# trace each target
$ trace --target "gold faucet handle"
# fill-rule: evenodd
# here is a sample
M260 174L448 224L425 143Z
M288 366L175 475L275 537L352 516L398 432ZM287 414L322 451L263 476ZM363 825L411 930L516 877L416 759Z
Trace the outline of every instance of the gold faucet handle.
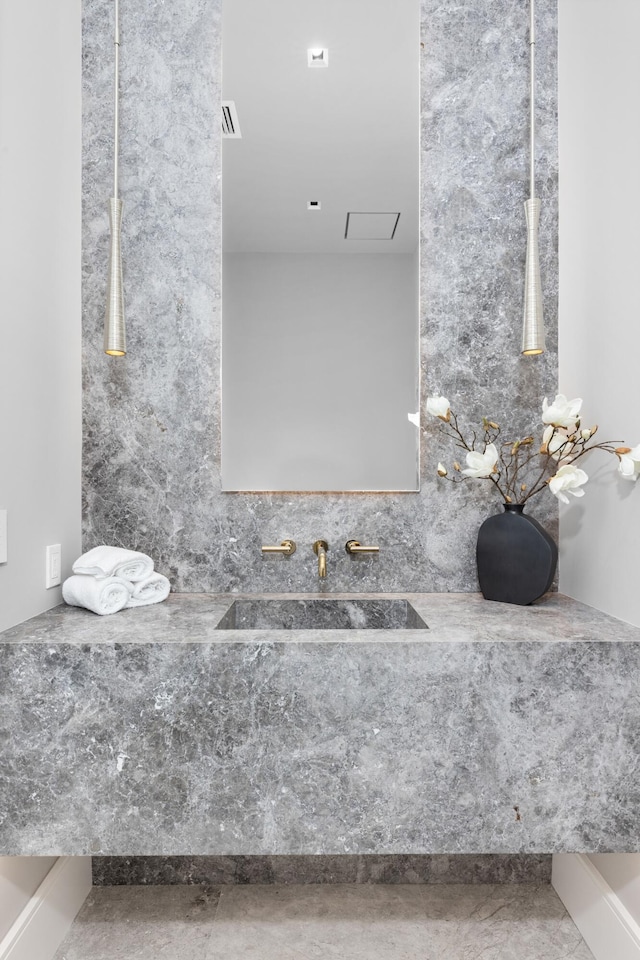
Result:
M356 540L348 540L345 545L346 552L351 555L366 553L379 553L379 546L375 545L362 545Z
M280 545L263 545L261 549L263 554L281 554L286 556L290 556L294 554L296 550L296 542L290 539L284 539Z

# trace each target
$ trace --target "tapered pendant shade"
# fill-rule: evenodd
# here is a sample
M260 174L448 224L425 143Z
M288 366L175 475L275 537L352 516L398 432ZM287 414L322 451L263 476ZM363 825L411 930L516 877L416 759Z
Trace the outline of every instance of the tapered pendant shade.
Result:
M119 198L110 198L108 202L110 229L110 246L104 338L104 352L111 356L122 356L126 354L126 341L122 267L121 244L121 227L123 203Z
M544 353L545 348L541 280L539 266L538 233L540 210L540 200L536 198L531 198L524 203L527 231L527 242L525 272L524 314L523 320L522 353L528 356Z
M539 263L538 231L541 203L535 196L535 0L530 0L530 104L530 198L524 203L527 233L522 341L522 355L533 356L544 353L545 345L541 281Z

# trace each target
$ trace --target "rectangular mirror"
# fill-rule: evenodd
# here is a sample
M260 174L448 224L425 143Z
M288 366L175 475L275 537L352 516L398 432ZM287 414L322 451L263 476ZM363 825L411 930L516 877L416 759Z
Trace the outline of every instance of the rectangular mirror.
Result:
M222 486L228 491L416 491L419 486L419 139L419 1L413 0L228 0L222 5L223 133Z

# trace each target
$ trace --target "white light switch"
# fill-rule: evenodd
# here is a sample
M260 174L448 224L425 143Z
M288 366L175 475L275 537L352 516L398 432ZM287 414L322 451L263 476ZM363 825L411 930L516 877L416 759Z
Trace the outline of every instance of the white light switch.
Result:
M0 564L7 562L7 509L0 509Z
M59 585L61 581L61 544L51 545L46 547L46 569L45 584L46 588L50 588Z

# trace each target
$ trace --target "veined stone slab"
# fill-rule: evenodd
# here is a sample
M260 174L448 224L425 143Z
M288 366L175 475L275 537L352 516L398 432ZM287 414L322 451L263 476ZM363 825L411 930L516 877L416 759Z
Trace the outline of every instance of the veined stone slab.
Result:
M78 609L59 608L4 633L0 645L1 778L0 783L0 854L211 855L607 852L640 848L640 700L636 690L640 664L640 630L557 595L530 609L488 603L475 596L411 596L411 603L429 625L429 630L214 630L231 598L173 596L168 603L102 618Z
M176 857L92 857L93 886L132 885L203 884L210 885L355 883L362 884L477 884L550 883L552 855L543 854L409 855L389 855L275 856Z
M302 591L318 585L317 558L310 547L318 537L329 541L327 588L333 591L476 591L475 548L479 524L502 507L483 482L454 488L436 475L440 459L450 467L458 453L440 432L439 422L423 413L427 394L447 395L465 428L487 416L504 426L507 435L541 437L541 400L557 387L558 201L557 110L557 0L536 2L536 189L542 204L539 246L548 352L534 361L520 356L526 241L524 202L529 195L529 4L512 0L421 0L421 210L420 223L421 491L415 494L229 494L220 489L220 426L224 402L220 374L221 322L224 300L221 279L221 0L181 0L180 4L129 0L121 5L120 187L124 206L122 230L129 351L123 362L105 363L102 346L109 227L106 204L112 190L113 82L112 6L102 0L83 0L83 305L84 367L83 506L85 550L100 543L126 545L150 554L177 591ZM545 494L530 511L553 535L557 530L557 500ZM260 545L278 542L292 536L300 546L294 558L262 556ZM349 538L380 545L380 556L348 557L343 546Z

